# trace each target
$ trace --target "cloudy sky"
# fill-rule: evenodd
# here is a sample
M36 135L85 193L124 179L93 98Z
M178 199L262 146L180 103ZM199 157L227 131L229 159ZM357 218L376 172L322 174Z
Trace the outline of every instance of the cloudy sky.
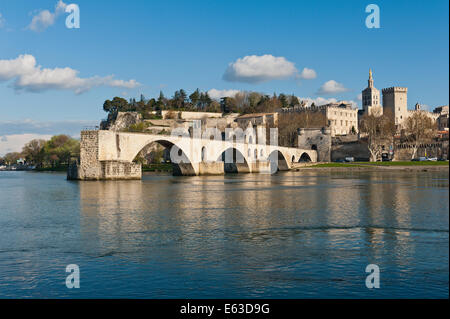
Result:
M31 138L63 133L77 136L81 127L94 125L106 116L101 107L104 100L115 96L138 97L141 93L147 97L156 96L161 89L168 96L181 87L190 92L199 88L218 98L244 90L253 90L269 94L283 92L321 103L332 100L349 100L361 107L359 97L361 90L367 85L368 69L373 68L375 87L408 86L408 103L411 109L417 101L430 107L448 104L449 66L448 1L376 1L380 9L381 29L367 29L366 22L365 1L267 1L261 0L229 1L92 1L82 0L74 2L80 7L80 29L67 29L65 23L68 13L64 12L71 1L0 1L0 154L21 148L21 144Z

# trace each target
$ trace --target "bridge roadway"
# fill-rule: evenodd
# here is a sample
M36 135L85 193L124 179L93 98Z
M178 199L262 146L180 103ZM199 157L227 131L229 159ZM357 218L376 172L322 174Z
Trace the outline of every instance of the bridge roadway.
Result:
M158 143L170 149L171 158L174 168L174 175L220 175L228 172L241 173L274 173L279 170L287 170L291 168L292 164L301 161L310 161L315 162L317 158L316 150L310 150L255 143L257 138L251 134L245 135L242 140L223 140L217 132L211 131L209 138L195 138L188 136L158 135L152 134L121 132L105 130L87 130L81 132L80 153L80 162L70 167L68 173L68 179L90 180L117 179L141 179L141 164L133 162L138 153L145 147L152 143Z

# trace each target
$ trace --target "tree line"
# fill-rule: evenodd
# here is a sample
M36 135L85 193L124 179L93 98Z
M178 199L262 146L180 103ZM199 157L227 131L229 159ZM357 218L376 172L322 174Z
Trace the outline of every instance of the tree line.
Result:
M36 166L36 168L55 168L67 166L70 162L71 157L79 157L80 149L80 145L79 141L66 135L55 135L50 140L34 139L24 145L21 152L11 152L6 154L2 157L0 157L0 164L7 165L12 165L16 164L18 160L22 159L25 160L26 164Z
M183 88L174 92L173 97L166 97L161 90L158 97L147 99L141 94L140 99L131 98L127 100L121 97L115 97L111 100L105 100L103 104L103 110L108 113L108 120L114 120L118 112L130 112L132 111L141 113L144 119L150 118L154 118L154 111L168 110L185 111L198 111L211 112L234 113L246 114L251 113L273 112L281 108L292 107L303 104L295 95L278 94L267 95L256 92L239 92L232 97L223 97L219 101L214 99L209 96L208 92L201 92L198 88L189 95Z

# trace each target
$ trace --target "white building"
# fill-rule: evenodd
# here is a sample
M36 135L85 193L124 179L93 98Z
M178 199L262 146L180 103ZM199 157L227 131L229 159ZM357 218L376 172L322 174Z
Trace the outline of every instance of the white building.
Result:
M358 109L351 106L351 104L343 101L335 103L331 103L319 106L319 107L325 115L329 126L331 130L331 136L341 135L345 135L359 132L358 125Z

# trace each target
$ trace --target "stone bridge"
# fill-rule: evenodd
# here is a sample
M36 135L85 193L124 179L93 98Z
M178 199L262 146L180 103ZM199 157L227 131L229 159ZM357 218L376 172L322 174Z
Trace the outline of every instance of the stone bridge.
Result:
M211 136L197 138L189 136L159 135L140 133L133 133L104 130L87 130L81 132L80 153L80 161L75 165L71 165L68 172L68 179L93 180L124 179L141 179L141 164L133 162L138 153L145 147L152 143L158 143L170 149L171 158L174 168L174 175L218 175L226 173L274 173L279 170L289 170L293 163L307 161L315 162L317 158L316 150L309 150L276 146L256 143L256 135L246 134L243 141L231 140L224 140L218 131L211 131Z

